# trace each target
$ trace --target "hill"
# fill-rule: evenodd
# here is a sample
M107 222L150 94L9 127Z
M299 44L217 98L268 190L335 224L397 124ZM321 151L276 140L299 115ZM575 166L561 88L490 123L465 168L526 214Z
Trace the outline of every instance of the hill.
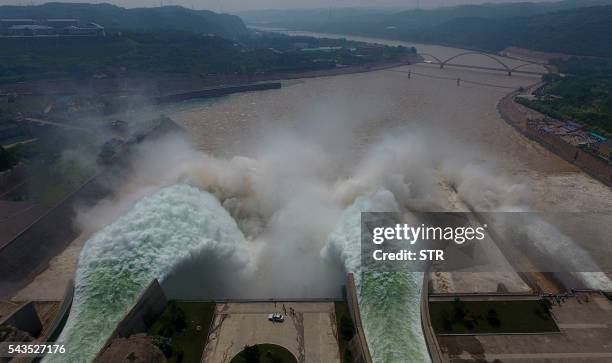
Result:
M301 10L302 16L293 18L288 15L274 18L274 13L269 13L267 18L263 12L241 14L247 23L255 23L301 30L372 36L386 38L439 44L490 51L498 51L510 46L524 47L536 50L594 56L612 56L612 14L612 0L567 0L553 3L521 3L468 5L442 8L430 10L413 10L390 13L378 11L364 12L333 10L324 17L322 12Z
M246 27L239 17L232 15L215 13L211 11L186 9L178 6L168 6L156 8L140 8L128 9L108 4L62 3L48 3L40 6L0 6L0 18L19 18L36 19L59 18L75 18L85 22L95 22L109 29L132 30L145 30L149 31L164 30L182 31L205 34L213 34L225 37L234 37L247 33Z
M408 38L416 41L438 43L461 47L474 48L495 52L511 46L550 52L589 56L612 57L612 6L593 7L568 10L526 17L514 17L506 19L458 18L428 29L406 32L398 35L403 38Z

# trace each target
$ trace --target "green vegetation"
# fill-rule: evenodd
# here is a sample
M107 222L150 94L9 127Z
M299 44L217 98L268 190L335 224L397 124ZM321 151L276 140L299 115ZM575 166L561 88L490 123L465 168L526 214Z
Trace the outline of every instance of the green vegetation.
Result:
M375 10L357 12L353 10L338 10L331 13L326 10L298 10L281 13L269 12L244 13L243 17L248 22L264 22L268 25L295 29L346 34L364 35L445 45L496 52L510 46L521 47L536 50L581 55L612 57L612 21L612 6L597 6L612 4L611 0L570 0L556 3L520 3L469 5L428 10L414 10L398 12Z
M339 349L342 355L342 359L343 363L350 363L354 362L351 352L349 348L349 343L355 334L355 329L349 310L348 305L346 301L337 301L334 303L335 309L336 324L338 328Z
M445 44L460 47L476 49L492 52L496 52L511 46L549 52L580 55L608 57L612 57L612 44L609 40L612 35L612 6L595 7L575 9L526 17L522 16L504 19L466 18L457 18L435 27L404 34L405 37L422 42Z
M55 130L47 130L43 138L37 139L32 142L18 144L7 149L3 148L0 154L0 170L8 166L12 167L18 163L22 163L28 171L28 189L25 195L15 196L15 200L27 200L51 206L81 186L96 173L96 165L86 160L86 151L94 144L93 135L77 134ZM8 121L0 124L0 126L11 125ZM66 150L72 150L74 153L65 153Z
M75 191L94 175L95 170L80 163L74 160L64 160L59 158L49 163L40 158L32 162L29 169L33 171L33 176L30 181L30 194L27 198L49 206L52 206L67 195Z
M245 346L244 350L242 351L231 360L230 363L297 363L297 360L290 351L283 347L273 344L258 344L253 346Z
M10 54L0 65L0 82L10 82L41 78L54 78L60 76L88 77L98 72L106 72L110 75L126 71L131 72L186 73L231 72L240 71L241 60L233 61L238 52L231 41L222 38L175 32L143 33L124 32L97 38L63 38L59 40L43 38L0 38L0 47Z
M593 58L572 58L567 60L558 60L554 62L561 72L570 74L566 77L547 77L549 83L539 90L540 99L531 101L523 99L516 99L521 103L551 117L563 120L576 120L589 126L591 130L612 138L612 60Z
M9 147L0 147L0 171L6 170L20 163L25 167L29 176L28 181L28 189L21 195L14 195L12 199L22 201L31 201L50 206L76 190L95 174L97 166L85 160L86 150L90 149L95 143L93 135L70 132L49 128L37 135L31 134L25 126L14 119L15 113L12 108L0 107L0 141L2 145L14 144ZM67 150L74 150L72 154L64 152ZM28 142L18 143L27 140Z
M202 302L189 302L171 301L166 308L158 320L151 328L148 333L153 343L160 348L171 363L190 362L199 362L214 313L214 303Z
M47 3L39 6L0 6L0 12L2 18L35 19L39 20L53 18L74 18L84 22L95 22L111 30L117 29L137 31L143 30L158 31L178 31L202 34L213 34L230 38L247 33L247 29L241 19L233 15L219 14L204 10L193 10L177 6L169 6L153 8L139 8L127 9L108 4L64 3Z
M62 76L85 78L101 73L111 76L142 72L159 74L172 73L205 75L216 74L231 74L248 75L281 72L297 72L330 68L335 68L337 64L362 64L370 62L399 60L415 53L414 49L402 47L384 47L381 52L368 56L362 56L345 49L321 52L303 52L293 48L295 42L304 42L310 47L331 46L336 47L355 46L359 43L331 39L323 40L303 37L297 38L281 35L244 36L239 43L224 38L177 31L145 32L123 31L96 38L0 38L0 47L8 53L0 64L0 83L23 81L32 79L55 78Z
M567 59L554 59L550 62L557 68L560 73L578 76L585 75L599 75L612 74L612 58L575 57L571 57Z
M515 333L558 332L559 330L551 315L549 302L545 300L539 301L464 301L457 299L453 301L442 301L430 302L429 306L432 325L436 334L471 334L494 333Z
M0 146L0 172L7 170L16 165L18 160L17 159L14 154Z

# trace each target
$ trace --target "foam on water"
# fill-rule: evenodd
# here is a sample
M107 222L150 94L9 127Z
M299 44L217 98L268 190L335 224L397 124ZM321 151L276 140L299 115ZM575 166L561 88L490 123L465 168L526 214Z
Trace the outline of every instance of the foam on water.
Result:
M612 282L605 273L597 271L602 270L587 251L579 246L572 238L562 232L553 225L542 220L537 220L524 226L525 233L533 243L534 247L549 256L554 256L556 260L566 266L571 273L589 288L608 291L612 288Z
M45 361L78 362L92 361L121 319L126 314L140 294L154 278L162 280L180 263L204 253L213 254L240 268L248 265L248 254L244 237L231 217L220 204L216 198L208 193L187 185L176 185L161 189L138 202L127 214L98 232L86 242L80 257L76 275L74 300L67 323L59 339L69 348L66 355L51 357Z
M362 274L360 263L360 242L361 212L372 211L397 211L397 205L392 194L387 191L379 191L368 197L360 197L343 212L337 228L330 234L327 244L322 252L323 257L337 256L344 264L347 271L354 274L358 295L359 304L366 337L374 362L403 363L429 362L430 358L421 328L420 303L423 273L391 272L385 273L367 272Z

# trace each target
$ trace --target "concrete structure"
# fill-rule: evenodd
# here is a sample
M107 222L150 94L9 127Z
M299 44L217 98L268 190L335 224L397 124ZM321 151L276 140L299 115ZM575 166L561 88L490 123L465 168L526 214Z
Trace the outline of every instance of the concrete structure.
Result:
M519 92L513 92L502 99L497 105L498 111L504 120L522 134L527 137L537 142L567 161L575 165L590 175L608 186L612 186L612 165L601 158L590 153L578 147L572 145L556 135L539 131L537 128L529 127L528 120L526 113L521 110L527 108L515 102L514 98Z
M58 312L50 327L47 331L46 335L40 339L41 341L48 342L55 342L61 333L66 322L72 305L74 294L74 283L71 279L65 291L63 300Z
M608 138L608 140L603 141L594 145L594 149L596 149L599 155L604 159L612 161L612 140Z
M119 338L128 338L133 335L141 333L146 333L163 312L167 304L167 299L157 279L154 279L143 293L139 297L137 301L115 329L111 336L109 337L97 356L98 357L103 353L105 349L109 347L113 340Z
M202 363L227 363L247 345L267 343L279 345L289 350L300 363L329 363L340 362L339 348L337 341L338 330L336 326L333 302L297 302L275 302L223 303L217 304L214 317L202 359ZM275 312L287 313L284 323L275 323L268 321L268 314Z
M105 31L103 26L95 23L82 23L77 19L48 19L40 21L29 19L0 19L0 36L15 37L67 36L105 36Z
M351 352L356 363L372 363L372 360L362 323L358 302L357 291L353 274L349 273L347 276L347 284L346 288L347 296L347 302L349 309L355 328L355 335L350 343Z
M35 24L35 20L31 19L0 19L0 30L8 29L9 28L13 26L24 25L33 25Z
M446 362L432 326L429 311L429 273L424 273L421 297L421 325L432 363L441 363Z
M553 73L552 70L548 64L535 62L526 62L515 67L511 67L495 56L487 53L475 51L469 51L457 54L445 60L443 60L429 53L419 53L420 56L425 56L434 60L425 61L423 62L439 65L441 69L448 65L449 66L478 69L487 70L498 70L507 72L508 76L510 76L514 73L541 75L549 73ZM501 66L501 68L497 68L480 66L451 63L451 61L461 57L467 56L470 55L477 55L489 58ZM540 66L546 69L546 72L542 72L528 71L521 68L523 68L536 65L534 66Z
M574 297L569 297L559 304L552 305L552 314L562 333L539 334L485 335L437 336L445 355L445 359L451 362L484 361L525 362L612 362L612 303L600 293L579 293Z
M46 269L50 260L65 250L68 245L78 237L80 233L73 224L77 208L93 204L106 197L111 193L110 185L116 182L117 175L125 173L121 161L129 155L131 145L138 144L144 140L154 139L167 133L182 130L171 119L165 118L153 122L151 128L132 137L123 153L115 158L114 163L95 176L20 233L7 244L0 246L0 298L4 297L9 298L28 284L38 275Z
M159 104L164 104L198 98L208 98L217 97L230 94L251 91L257 91L274 89L278 89L282 87L281 82L264 82L260 83L254 83L241 85L227 86L213 88L189 92L177 94L174 94L158 97L154 100Z
M96 202L110 193L109 187L104 187L104 181L111 177L110 173L103 173L93 178L72 194L67 197L51 210L41 217L7 244L0 248L0 287L0 297L10 297L22 288L47 267L48 262L67 247L79 234L72 224L72 220L76 215L76 206Z
M49 36L55 34L55 29L49 26L43 25L39 25L33 24L35 25L17 25L9 27L5 32L5 35L12 36Z
M46 19L44 22L45 24L54 28L60 29L65 28L71 26L78 26L79 24L79 20L77 19Z
M73 25L63 29L62 35L69 36L89 36L93 37L98 36L105 36L105 28L97 23L89 23L77 26Z
M35 308L34 303L31 301L24 304L18 309L4 319L4 320L0 322L0 326L5 325L11 326L20 330L28 333L35 338L39 335L42 330L42 325Z

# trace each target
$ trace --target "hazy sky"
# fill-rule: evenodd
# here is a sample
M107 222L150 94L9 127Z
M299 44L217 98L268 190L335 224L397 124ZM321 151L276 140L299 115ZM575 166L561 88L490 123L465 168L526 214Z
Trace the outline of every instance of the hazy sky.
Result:
M76 0L71 2L84 2L99 3L106 2L125 7L144 7L164 5L181 5L187 7L193 7L197 9L209 9L215 11L229 12L242 10L263 9L298 8L327 7L390 7L413 8L420 2L421 8L426 8L471 3L494 3L528 1L549 1L547 0L116 0L98 1ZM0 0L0 5L11 4L23 5L36 4L42 4L50 0ZM54 0L60 2L69 2L69 1Z

